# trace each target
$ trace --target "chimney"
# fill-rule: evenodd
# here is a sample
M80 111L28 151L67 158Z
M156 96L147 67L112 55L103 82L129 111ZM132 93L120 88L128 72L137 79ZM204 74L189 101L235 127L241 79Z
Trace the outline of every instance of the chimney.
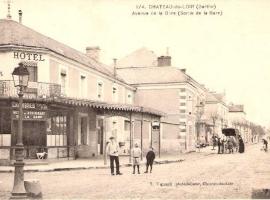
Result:
M158 61L157 59L158 65L159 67L164 66L171 66L171 56L162 56L158 57Z
M19 22L21 25L22 21L22 14L23 14L22 10L20 10L18 11L19 17Z
M117 63L117 59L115 58L113 59L114 65L114 76L116 79L116 73Z
M184 68L185 69L181 69L180 68L181 72L186 73L186 69Z
M99 61L100 48L97 46L93 47L86 47L86 55L91 58L97 61Z

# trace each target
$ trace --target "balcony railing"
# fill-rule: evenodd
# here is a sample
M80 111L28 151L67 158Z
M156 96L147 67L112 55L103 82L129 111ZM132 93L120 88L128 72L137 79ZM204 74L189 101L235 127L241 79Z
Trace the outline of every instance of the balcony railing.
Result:
M58 84L51 83L35 82L29 82L28 88L25 90L24 94L24 98L45 98L59 96L61 95L61 86ZM18 96L16 87L14 87L14 84L12 80L0 80L0 97L16 97Z

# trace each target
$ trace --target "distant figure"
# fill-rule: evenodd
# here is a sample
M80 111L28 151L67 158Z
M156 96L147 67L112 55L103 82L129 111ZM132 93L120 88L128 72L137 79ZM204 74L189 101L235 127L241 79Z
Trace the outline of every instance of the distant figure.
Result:
M110 165L111 171L111 175L115 175L114 172L114 161L116 165L116 175L122 175L122 173L120 173L119 168L119 156L118 158L119 154L118 155L119 148L118 144L115 140L114 137L109 137L110 141L107 146L107 151L109 155L110 159Z
M131 150L131 154L133 159L133 174L135 174L135 169L137 165L138 174L140 174L140 170L139 168L140 162L141 152L142 154L140 147L139 149L138 144L135 144L135 147Z
M224 154L225 147L226 139L224 136L221 141L221 153Z
M263 149L266 153L268 150L268 143L266 139L262 139L263 145Z
M216 136L212 136L212 140L213 146L212 150L215 150L215 148L217 141L217 137Z
M222 151L222 142L220 137L218 137L218 153L219 155Z
M151 146L146 156L147 163L146 164L146 171L143 173L148 173L148 169L150 165L150 173L152 173L152 168L153 162L155 158L155 154L152 147Z
M245 149L244 143L242 138L243 137L239 136L239 153L244 153Z
M233 151L234 141L232 137L230 136L228 140L227 141L229 153L233 153Z

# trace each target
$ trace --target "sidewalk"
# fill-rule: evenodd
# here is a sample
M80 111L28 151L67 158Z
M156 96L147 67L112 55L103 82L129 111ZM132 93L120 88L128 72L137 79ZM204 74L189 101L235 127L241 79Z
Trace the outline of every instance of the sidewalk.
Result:
M66 160L56 160L52 162L49 162L45 164L41 163L36 165L24 165L24 172L43 172L64 171L73 170L96 169L102 169L109 168L109 159L107 159L107 163L105 166L103 158L94 158L92 159L88 159ZM206 147L196 151L197 152L181 153L172 155L172 154L161 155L161 158L157 154L155 159L154 164L164 164L180 162L187 160L199 159L212 154L216 154L217 150L212 150L212 147ZM127 167L132 165L129 161L129 156L120 156L119 159L121 167ZM9 173L14 172L14 166L0 166L0 173ZM146 163L145 156L141 162L142 165Z

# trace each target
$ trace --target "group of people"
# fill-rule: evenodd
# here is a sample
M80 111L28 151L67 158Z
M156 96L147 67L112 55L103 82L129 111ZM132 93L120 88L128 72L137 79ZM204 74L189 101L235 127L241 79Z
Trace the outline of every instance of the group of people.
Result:
M114 170L114 162L116 166L116 175L122 175L121 171L120 173L119 162L119 147L114 137L109 137L110 141L107 145L107 152L110 158L110 163L111 175L115 175ZM134 148L132 148L131 152L133 171L133 173L134 175L137 167L137 173L140 174L140 161L142 153L141 149L139 148L138 144L135 144ZM146 171L143 173L148 173L148 170L150 166L150 174L152 171L152 166L155 158L155 154L152 147L151 146L148 152L147 151L146 160Z
M244 153L245 149L245 147L244 142L241 136L237 136L239 137L237 138L233 136L230 136L226 137L222 137L224 138L216 137L215 136L213 143L217 144L218 148L218 154L222 154L227 152L226 151L227 149L228 153L233 153L238 151L240 153Z

